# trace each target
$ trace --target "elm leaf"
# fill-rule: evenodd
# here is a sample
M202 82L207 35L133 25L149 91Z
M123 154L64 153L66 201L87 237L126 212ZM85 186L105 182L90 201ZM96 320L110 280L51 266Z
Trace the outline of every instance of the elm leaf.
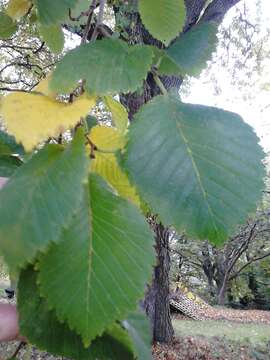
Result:
M106 330L101 337L99 337L92 342L90 347L85 348L80 337L64 323L60 323L54 311L49 311L45 299L40 297L37 285L37 274L30 265L28 268L22 271L19 279L18 290L18 302L20 333L41 350L45 350L55 355L64 356L76 360L117 360L121 359L130 360L134 359L131 348L129 339L127 334L118 324L114 324L111 328Z
M81 207L68 228L63 232L61 241L57 244L52 244L49 250L39 261L39 281L41 294L45 297L50 307L55 309L59 319L68 323L71 328L81 335L85 346L89 346L91 341L102 334L104 330L118 320L123 320L129 312L136 309L137 301L143 297L146 283L151 279L152 269L154 262L153 235L143 216L132 204L114 194L99 176L91 174L89 180L89 184L86 188Z
M181 103L176 97L169 95L157 97L142 108L131 125L123 163L127 170L131 181L136 185L141 198L147 202L154 213L159 214L162 222L168 225L173 225L180 231L185 231L189 237L209 240L215 243L221 243L231 235L238 224L243 223L251 213L255 211L257 203L261 197L265 172L262 162L264 154L258 143L258 139L251 127L244 122L239 115L219 109L211 107Z
M80 128L73 141L66 149L59 145L47 145L17 170L14 175L0 192L0 250L11 271L15 272L26 264L34 259L38 251L44 251L51 241L58 242L61 234L63 227L68 226L80 203L83 190L82 183L86 180L89 166L89 161L85 152L84 135Z

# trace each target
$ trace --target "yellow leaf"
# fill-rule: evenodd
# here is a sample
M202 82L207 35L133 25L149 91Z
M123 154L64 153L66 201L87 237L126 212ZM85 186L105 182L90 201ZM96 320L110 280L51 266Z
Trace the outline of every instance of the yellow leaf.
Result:
M97 151L95 154L95 158L91 162L91 171L95 172L103 177L117 191L119 195L126 198L140 207L140 202L139 198L136 193L135 188L131 185L127 176L121 169L118 164L116 158L114 154L109 154L101 153Z
M127 128L128 124L128 115L127 111L123 105L119 102L109 96L105 96L103 99L105 104L112 115L112 120L117 129L121 132L125 132Z
M31 1L27 0L10 0L6 11L9 16L14 20L18 20L19 19L27 13L31 5Z
M117 130L113 128L104 126L97 126L92 129L90 135L90 139L97 147L100 151L95 151L95 158L91 162L91 171L92 171L100 175L117 191L119 195L126 198L134 203L140 207L140 201L135 189L130 183L128 178L124 171L120 167L117 161L117 159L114 153L102 152L102 151L115 151L122 148L125 144L125 139L123 135Z
M91 130L90 134L90 138L92 142L96 145L98 149L108 151L114 152L115 151L122 148L125 144L125 137L116 129L112 127L102 126L96 126Z
M57 98L56 97L57 94L51 91L49 87L49 83L51 79L51 74L49 74L46 78L42 79L38 84L33 90L37 92L42 93L42 94L53 98Z
M22 143L26 151L30 151L39 143L45 140L49 137L54 137L70 128L75 126L80 119L81 116L85 116L95 104L96 100L94 97L88 98L83 96L73 103L69 104L62 103L45 96L28 93L22 93L16 92L4 97L2 103L1 112L3 116L7 129L10 134L14 135L17 141Z
M188 299L192 300L196 300L196 296L191 292L187 292L187 295Z

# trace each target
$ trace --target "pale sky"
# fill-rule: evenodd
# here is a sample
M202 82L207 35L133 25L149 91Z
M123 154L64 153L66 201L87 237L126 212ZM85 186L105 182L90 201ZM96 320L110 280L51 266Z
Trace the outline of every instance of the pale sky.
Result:
M260 83L256 89L251 89L255 94L255 98L251 103L242 99L239 95L238 89L230 84L230 79L227 71L223 68L213 68L213 71L219 82L222 86L222 93L216 97L213 90L213 86L205 81L205 73L203 73L199 79L191 78L191 85L190 94L186 96L182 96L182 100L189 102L212 106L217 106L227 110L235 112L241 115L245 121L255 128L255 130L261 140L262 145L268 153L270 150L270 87L268 91L260 89ZM262 4L262 10L263 22L262 31L266 31L266 27L270 28L270 0L261 0ZM266 59L266 69L262 81L270 84L270 59ZM252 0L246 0L245 3L251 10L252 15L256 15L256 1ZM234 8L225 18L225 24L230 21L234 11ZM253 20L251 15L250 21L252 22Z

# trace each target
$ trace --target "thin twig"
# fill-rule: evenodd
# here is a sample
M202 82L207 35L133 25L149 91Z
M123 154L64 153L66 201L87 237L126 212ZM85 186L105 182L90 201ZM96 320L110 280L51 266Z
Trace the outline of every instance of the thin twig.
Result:
M0 87L0 91L15 92L19 92L30 93L30 90L20 89L16 89L5 87Z
M23 341L22 340L16 349L14 353L11 357L11 358L15 358L19 353L22 348L26 345L26 342Z
M102 23L103 21L104 9L106 1L107 0L100 0L99 11L98 17L97 20L94 31L91 38L91 41L95 41L98 35L98 29Z
M253 258L244 265L237 271L229 277L229 281L233 280L234 279L247 267L251 264L257 261L262 260L265 258L270 256L270 252L268 253L267 253L261 256L254 258Z
M91 159L95 159L95 151L98 150L96 145L93 143L89 137L89 136L86 135L86 138L87 142L90 146L90 157Z
M167 91L161 80L157 74L153 73L153 77L156 83L160 89L163 95L167 95Z
M105 26L103 25L105 24L101 25L98 27L98 32L103 35L103 36L107 38L111 38L112 36L112 34L108 31L107 30Z
M85 44L86 43L89 31L90 31L91 25L92 20L95 8L96 8L97 0L93 0L89 8L87 23L86 24L83 35L81 42L81 44Z
M81 12L79 16L75 17L73 17L71 13L71 9L69 9L69 19L72 21L79 21L82 17L87 16L89 16L89 11L83 12Z

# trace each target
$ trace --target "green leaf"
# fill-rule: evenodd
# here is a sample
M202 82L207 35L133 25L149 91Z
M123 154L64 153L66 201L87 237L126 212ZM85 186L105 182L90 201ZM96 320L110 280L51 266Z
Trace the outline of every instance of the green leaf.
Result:
M0 38L1 40L5 40L11 37L17 30L17 26L15 22L13 22L12 18L3 12L0 12Z
M77 360L119 360L121 359L130 360L134 359L130 349L130 342L125 331L119 325L115 324L109 329L104 332L103 336L98 338L92 342L91 347L85 348L82 343L81 338L64 323L60 323L55 315L54 311L48 311L44 298L40 297L37 286L37 273L30 267L29 267L21 273L18 286L18 305L20 324L20 334L28 339L32 344L36 345L39 349L48 351L53 354L66 357ZM72 297L73 292L69 291L68 298ZM80 298L80 293L75 295Z
M16 141L14 137L5 132L0 130L0 155L8 155L15 154L24 155L24 150L22 146L16 143Z
M178 99L168 95L156 97L153 101L143 107L132 124L124 160L124 165L129 172L131 179L136 184L142 198L147 201L153 212L159 214L162 222L168 225L173 225L180 231L185 231L188 236L201 239L208 239L216 243L220 243L229 237L235 229L237 224L244 222L249 214L256 210L256 203L260 198L263 185L264 168L261 161L264 156L262 149L258 144L258 139L251 127L243 122L239 115L219 109L205 106L186 104L181 103Z
M164 55L161 60L160 64L158 68L158 73L161 75L166 75L168 76L173 75L177 76L184 75L181 71L180 69L168 56Z
M0 177L8 177L12 176L14 172L18 169L18 167L22 165L22 162L18 157L9 155L0 155Z
M152 343L151 334L151 328L149 320L146 316L140 309L135 312L130 313L127 319L123 322L123 326L125 327L133 341L134 352L136 356L136 359L141 360L152 360L151 347L151 341Z
M47 300L48 304L56 310L58 318L69 323L70 327L82 336L84 343L87 347L96 336L101 335L105 328L112 325L115 321L124 319L128 313L136 308L137 300L143 297L146 282L151 279L152 267L154 263L153 236L144 218L134 206L125 200L113 194L102 179L95 175L91 175L80 209L67 230L63 231L62 240L59 244L53 244L47 253L41 258L39 267L40 271L39 281L41 293Z
M52 79L50 84L52 91L67 93L77 86L77 82L82 79L86 81L85 86L88 91L101 95L111 94L123 92L134 91L138 88L146 77L151 66L153 54L151 48L143 45L129 46L121 40L117 39L106 39L82 45L71 51L67 54L57 66L52 76Z
M45 249L50 241L58 241L63 227L68 225L81 200L82 192L82 182L86 179L89 163L85 152L83 132L80 130L70 146L66 150L60 145L47 145L30 159L25 165L21 166L0 193L0 250L12 272L16 270L35 258L37 252Z
M107 96L103 98L103 99L106 106L111 113L112 115L112 119L113 123L120 132L124 133L127 129L129 120L128 119L128 113L126 109L122 104L111 97Z
M26 15L29 10L31 6L31 1L29 0L9 0L8 5L7 3L6 13L14 20L18 20L25 15Z
M197 25L187 32L183 34L166 50L167 54L175 63L179 68L181 73L197 77L206 66L207 61L211 60L212 53L215 51L217 43L217 37L216 35L218 30L217 25L213 22L204 22ZM168 65L168 60L164 58L165 64L161 65L161 69Z
M129 200L140 207L141 203L136 191L136 188L130 184L127 174L121 168L117 159L117 152L124 147L126 141L124 133L112 127L104 126L96 126L91 131L89 136L91 140L95 145L97 149L91 162L91 171L103 177L117 192L120 196Z
M167 45L181 32L185 22L186 14L185 4L184 0L139 0L139 10L141 17L143 23L149 32L157 39L161 41Z
M68 24L72 26L86 25L87 19L88 18L87 15L83 16L80 15L84 12L88 13L87 12L87 11L89 8L89 0L77 0L77 2L76 6L72 9L71 14L71 18L69 17L68 16L65 20L65 24Z
M154 46L150 46L154 54L153 62L153 66L157 69L159 74L162 75L173 75L180 76L181 72L179 68L167 55L164 49L160 49Z
M60 23L67 17L68 17L69 9L71 9L77 4L78 0L60 0L62 1L57 0L53 1L51 0L35 0L38 12L40 23L44 25L50 25Z
M53 53L57 54L61 53L64 47L64 41L65 43L64 34L61 25L55 24L57 25L50 25L48 26L44 25L40 25L39 28L39 32L41 36L46 43L47 45Z
M85 119L87 126L88 133L93 127L94 127L98 125L98 120L95 116L89 115L87 115Z

